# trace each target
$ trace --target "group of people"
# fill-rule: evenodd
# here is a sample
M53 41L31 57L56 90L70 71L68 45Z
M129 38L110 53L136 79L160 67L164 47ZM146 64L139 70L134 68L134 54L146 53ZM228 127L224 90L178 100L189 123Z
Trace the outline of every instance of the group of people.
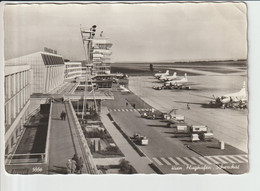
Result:
M78 157L77 153L76 155L75 153L72 159L68 159L68 161L66 165L67 167L67 173L70 174L81 174L82 172L83 165L83 161L82 157Z
M66 120L66 115L65 111L62 111L60 116L61 120Z

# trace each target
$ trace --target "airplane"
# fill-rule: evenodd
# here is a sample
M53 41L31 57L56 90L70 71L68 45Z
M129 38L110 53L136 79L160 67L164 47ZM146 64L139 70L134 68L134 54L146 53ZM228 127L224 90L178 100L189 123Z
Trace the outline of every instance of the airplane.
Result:
M217 104L221 104L221 107L225 109L226 107L235 106L242 108L246 107L247 105L247 97L246 84L244 80L243 85L242 89L239 92L223 95L219 97L215 98L214 94L213 97L215 99L215 103Z
M124 93L130 93L130 90L129 90L122 85L120 85L121 92Z
M177 74L175 71L174 74L171 76L165 76L165 75L160 77L159 80L163 82L173 80L177 78Z
M162 76L168 76L169 74L169 70L165 70L167 71L164 73L157 73L153 76L158 79Z
M174 87L176 89L183 89L181 88L186 87L186 89L190 89L191 88L187 86L188 81L187 77L187 73L185 73L183 78L181 79L177 79L168 81L164 83L164 86L169 87Z

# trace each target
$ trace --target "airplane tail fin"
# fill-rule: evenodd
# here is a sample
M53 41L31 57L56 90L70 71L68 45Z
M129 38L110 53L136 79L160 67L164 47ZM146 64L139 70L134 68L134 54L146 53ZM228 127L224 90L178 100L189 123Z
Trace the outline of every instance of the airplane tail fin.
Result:
M169 70L166 70L166 74L169 74Z
M175 73L174 71L173 77L176 77L177 75L176 71Z
M185 73L184 76L185 79L187 79L187 73Z

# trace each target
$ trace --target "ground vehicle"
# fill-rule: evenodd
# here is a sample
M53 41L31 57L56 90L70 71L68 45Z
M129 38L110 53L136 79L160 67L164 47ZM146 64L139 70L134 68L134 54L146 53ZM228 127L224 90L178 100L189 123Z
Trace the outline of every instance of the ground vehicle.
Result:
M140 133L136 133L133 135L133 139L136 144L144 145L148 145L148 140L146 136L142 136Z
M178 134L183 134L190 135L191 140L192 142L197 141L201 141L199 140L206 141L211 141L213 138L213 133L211 132L209 132L208 127L203 125L197 126L199 125L191 125L191 126L183 124L171 124L170 127L173 127L175 129L175 133Z
M150 119L164 119L165 115L164 113L155 112L151 111L149 111L144 113L140 116L143 118Z

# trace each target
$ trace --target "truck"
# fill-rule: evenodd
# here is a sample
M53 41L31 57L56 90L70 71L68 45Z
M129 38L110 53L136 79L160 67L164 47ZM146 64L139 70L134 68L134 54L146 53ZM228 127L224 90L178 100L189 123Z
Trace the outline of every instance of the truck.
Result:
M132 138L133 138L134 142L140 145L148 145L148 138L145 136L143 136L139 133L135 133Z
M174 124L176 125L172 128L175 128L175 133L178 134L185 134L190 135L191 140L192 142L201 140L204 141L211 141L213 138L213 133L209 131L208 127L204 125L190 125L178 124Z

